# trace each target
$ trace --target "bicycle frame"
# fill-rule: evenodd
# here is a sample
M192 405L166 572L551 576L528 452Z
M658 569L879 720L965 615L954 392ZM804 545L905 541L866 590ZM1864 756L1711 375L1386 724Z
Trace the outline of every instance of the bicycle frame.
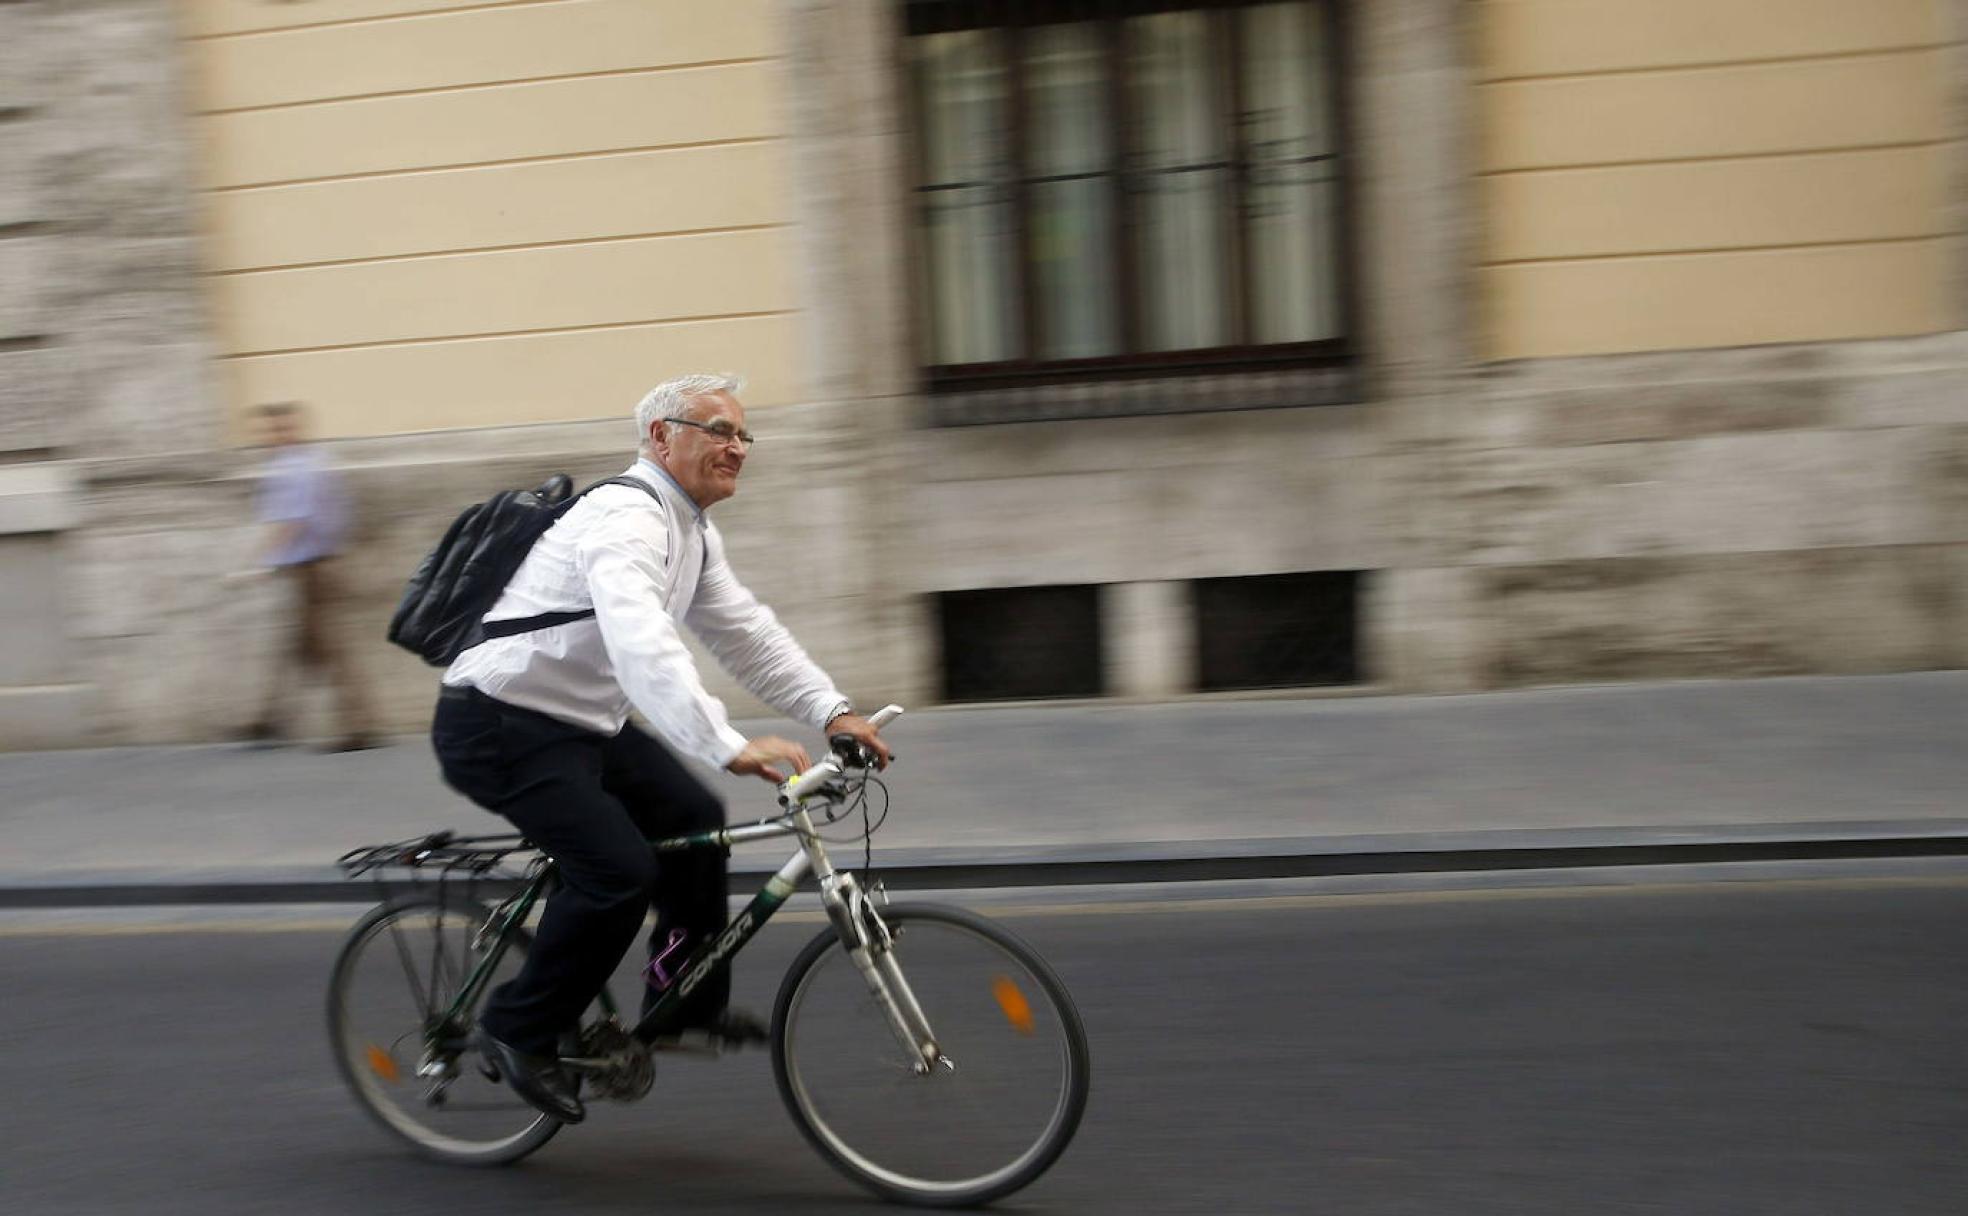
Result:
M651 846L659 853L735 845L790 835L798 837L800 847L716 938L696 944L677 972L678 977L630 1032L646 1046L660 1038L690 993L741 950L810 875L817 875L822 902L831 923L918 1073L926 1073L943 1058L932 1030L892 955L892 940L851 873L836 869L828 856L800 791L812 791L843 772L831 758L786 785L781 803L790 807L786 818L653 841ZM494 934L493 945L475 967L441 1021L454 1026L474 1006L516 928L523 923L542 894L553 871L549 865L506 902L485 930ZM606 1013L616 1012L605 987L599 997Z

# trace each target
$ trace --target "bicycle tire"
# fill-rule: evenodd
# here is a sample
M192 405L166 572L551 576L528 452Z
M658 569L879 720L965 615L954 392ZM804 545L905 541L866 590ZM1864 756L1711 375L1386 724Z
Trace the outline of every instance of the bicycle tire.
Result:
M1078 1129L1090 1087L1090 1056L1081 1019L1064 985L1035 951L1001 925L962 909L932 904L900 904L878 910L896 940L895 958L954 1068L916 1075L831 926L806 945L791 965L775 1001L772 1031L773 1068L781 1097L806 1140L839 1171L885 1198L923 1206L972 1206L1004 1197L1032 1183L1058 1159ZM1031 1131L1007 1131L996 1117L976 1118L980 1098L1007 1099ZM844 1032L822 1028L821 1019L845 1014ZM954 1156L974 1152L988 1164L958 1164ZM1014 1073L1030 1070L1037 1083L1019 1083ZM926 1141L923 1151L904 1145L909 1139Z
M438 1127L439 1113L457 1110L447 1098L445 1106L429 1106L420 1120L416 1105L401 1105L424 1080L417 1076L401 1045L414 1043L422 1054L423 1027L411 1013L420 1006L448 1005L457 983L433 997L419 992L401 953L404 942L391 928L415 916L437 917L431 937L441 945L448 927L456 924L461 934L475 933L485 922L488 910L473 902L413 896L394 900L369 911L353 928L336 957L327 994L328 1033L336 1064L357 1102L377 1123L424 1156L452 1164L492 1166L515 1162L543 1146L565 1125L523 1103L500 1082L491 1081L478 1072L476 1051L467 1051L457 1059L459 1082L496 1094L497 1125L511 1121L514 1131L481 1138ZM358 974L374 946L398 953L407 974L395 977L416 997L405 1009L382 1017L384 1034L399 1032L385 1044L368 1018L369 984L364 983L362 1027L351 1005ZM522 960L532 938L524 928L515 930L500 965ZM467 946L457 975L460 980L471 962ZM443 969L432 949L434 974Z

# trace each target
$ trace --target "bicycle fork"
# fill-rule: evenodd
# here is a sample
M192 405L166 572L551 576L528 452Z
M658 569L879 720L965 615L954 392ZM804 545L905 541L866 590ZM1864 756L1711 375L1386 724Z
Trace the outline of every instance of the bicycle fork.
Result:
M817 840L809 838L808 847L819 875L822 901L841 941L917 1076L929 1075L937 1065L953 1072L956 1063L943 1053L926 1016L906 980L895 957L893 937L851 873L835 871Z

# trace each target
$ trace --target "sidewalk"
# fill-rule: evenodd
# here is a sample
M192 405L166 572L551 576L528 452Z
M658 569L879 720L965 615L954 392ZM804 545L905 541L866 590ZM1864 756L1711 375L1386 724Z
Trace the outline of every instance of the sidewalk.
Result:
M988 867L1242 858L1412 857L1414 869L1457 868L1459 852L1874 840L1873 850L1968 852L1967 672L1908 675L1581 687L1448 697L1198 700L1169 704L945 709L909 714L888 732L901 759L888 778L895 804L876 851L888 864ZM171 889L201 889L196 901L263 900L338 881L331 861L348 848L436 831L501 832L505 824L442 787L421 737L347 756L206 746L0 755L0 905L133 901L139 886L169 903ZM735 824L772 812L768 786L717 774ZM742 849L733 865L753 872L784 860L779 842Z

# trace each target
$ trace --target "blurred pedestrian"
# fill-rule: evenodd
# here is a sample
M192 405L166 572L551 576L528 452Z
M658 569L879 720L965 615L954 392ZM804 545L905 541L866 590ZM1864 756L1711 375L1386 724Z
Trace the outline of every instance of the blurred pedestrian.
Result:
M344 488L322 451L303 443L303 413L298 402L263 405L257 413L264 440L271 451L256 498L256 517L265 530L259 554L261 564L288 585L286 635L279 641L262 711L246 734L251 741L272 746L289 738L292 710L310 672L325 675L335 691L341 734L326 750L340 752L374 747L368 696L355 662L333 631L333 618L342 593L337 557L346 536L349 508Z

